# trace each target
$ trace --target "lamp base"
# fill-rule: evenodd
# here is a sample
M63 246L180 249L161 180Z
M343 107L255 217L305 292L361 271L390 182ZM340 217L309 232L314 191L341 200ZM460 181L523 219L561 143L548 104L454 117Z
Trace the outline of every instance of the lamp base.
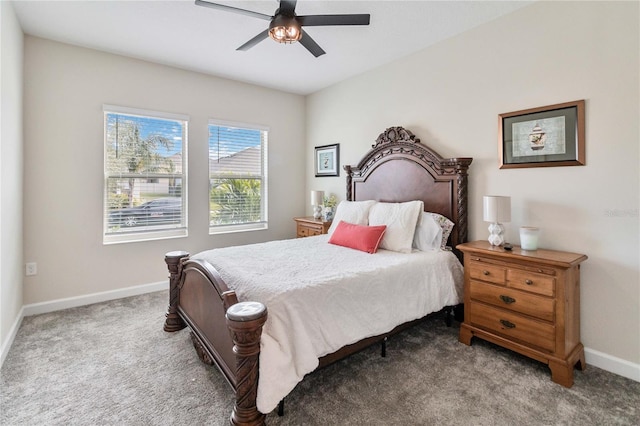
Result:
M493 223L489 225L488 229L490 233L488 240L492 246L499 246L503 245L504 241L504 236L503 238L504 230L504 226L499 223Z
M314 219L320 219L322 215L322 206L320 205L314 205L313 208L313 215Z

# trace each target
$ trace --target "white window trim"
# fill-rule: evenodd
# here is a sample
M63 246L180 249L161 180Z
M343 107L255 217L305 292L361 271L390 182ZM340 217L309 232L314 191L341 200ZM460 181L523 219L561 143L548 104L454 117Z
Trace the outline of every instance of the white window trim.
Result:
M188 115L165 112L150 110L141 109L128 107L116 106L107 104L103 104L103 113L107 112L112 113L124 114L134 116L159 118L163 119L189 122L190 118Z
M114 234L104 235L103 245L107 245L127 243L159 240L177 238L183 238L188 236L188 229L186 228L179 228L171 230L149 231L144 231L135 233L119 234Z
M261 148L263 149L262 160L262 182L267 184L261 185L261 198L263 205L264 213L262 221L258 222L243 224L221 225L209 226L209 235L224 234L240 232L259 231L268 230L268 137L265 145ZM210 118L208 121L207 132L207 138L209 138L208 129L208 125L231 127L265 131L269 134L270 127L258 124L230 121ZM211 176L208 171L207 177L210 182ZM209 164L207 168L209 171Z
M183 163L182 167L183 171L181 178L183 183L183 198L185 219L184 223L184 227L178 227L174 229L150 230L135 232L135 231L119 234L107 234L106 218L103 218L103 245L107 245L158 240L167 239L188 237L188 129L190 117L189 115L126 107L107 104L103 104L103 174L103 205L102 210L104 215L107 202L106 146L107 130L104 121L105 114L110 113L122 114L141 117L150 117L171 120L184 121L183 159Z

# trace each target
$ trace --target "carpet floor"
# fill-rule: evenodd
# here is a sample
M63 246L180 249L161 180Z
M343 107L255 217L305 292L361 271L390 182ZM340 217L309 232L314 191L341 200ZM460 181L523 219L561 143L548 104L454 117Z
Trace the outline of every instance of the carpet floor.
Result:
M380 358L379 347L372 347L306 377L287 398L284 418L271 413L267 416L267 424L279 425L640 425L640 383L613 374L591 366L584 371L575 371L575 385L568 389L551 382L548 366L478 339L470 347L457 342L458 324L447 328L441 318L433 317L390 339L386 358ZM158 292L25 318L0 373L0 425L227 425L233 402L232 390L217 369L201 363L193 350L188 331L165 333L162 329L169 292Z

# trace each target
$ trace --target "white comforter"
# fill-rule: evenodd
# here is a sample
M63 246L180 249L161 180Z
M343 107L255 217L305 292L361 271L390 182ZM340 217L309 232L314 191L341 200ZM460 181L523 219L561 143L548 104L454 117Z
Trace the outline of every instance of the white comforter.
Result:
M214 265L229 287L235 291L240 301L260 301L268 307L268 318L262 332L257 405L259 412L268 413L310 372L318 366L318 358L364 338L388 332L398 325L462 301L463 270L455 255L446 251L399 253L383 250L371 254L329 244L327 235L271 242L204 251L192 257L204 259Z

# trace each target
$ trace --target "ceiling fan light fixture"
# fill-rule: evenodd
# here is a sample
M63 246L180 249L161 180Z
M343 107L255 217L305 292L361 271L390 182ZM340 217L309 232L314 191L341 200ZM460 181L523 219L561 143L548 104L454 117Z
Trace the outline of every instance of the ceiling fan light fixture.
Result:
M271 22L269 26L269 37L274 40L280 43L292 43L300 40L302 36L302 30L300 25L294 17L289 17L282 15L276 15Z
M268 37L279 43L291 43L299 41L302 46L316 58L326 53L307 32L303 31L302 26L319 26L370 25L370 14L311 15L299 16L295 13L297 0L279 0L280 7L275 12L273 16L245 9L204 0L195 0L196 5L250 16L270 22L268 29L264 30L235 50L246 51L253 47Z

